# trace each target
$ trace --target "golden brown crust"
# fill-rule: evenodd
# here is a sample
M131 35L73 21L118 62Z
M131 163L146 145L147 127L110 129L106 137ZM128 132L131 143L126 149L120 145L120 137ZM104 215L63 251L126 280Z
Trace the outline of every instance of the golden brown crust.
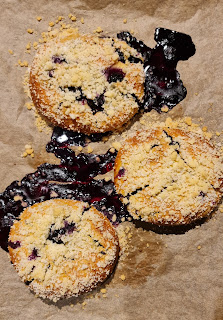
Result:
M185 129L172 128L166 127L156 127L150 130L138 132L132 137L126 140L122 147L119 151L115 163L115 183L117 191L123 196L122 201L128 205L128 209L131 215L137 219L141 218L144 221L160 225L164 224L169 225L173 225L188 224L209 214L219 202L222 196L223 186L223 171L222 160L219 154L213 145L203 136Z
M137 56L143 61L142 56L124 42L114 38L101 38L97 36L85 35L81 36L74 32L66 32L62 38L58 37L43 46L37 54L32 64L30 72L30 91L32 99L38 111L53 124L70 130L82 132L87 134L94 133L112 131L119 128L137 113L139 106L135 98L142 102L144 94L144 72L142 63L130 63L127 58L131 56ZM109 72L109 68L115 69L124 74L123 80L108 82L106 72ZM104 101L100 110L96 112L90 107L87 99L94 100L102 94ZM119 61L120 57L116 50L122 51L125 63ZM51 60L55 57L63 59L63 63L55 63ZM87 97L82 100L82 96ZM82 95L79 93L81 88Z
M106 280L111 273L117 261L119 252L119 244L116 232L107 218L101 213L94 208L83 202L65 199L56 199L36 204L24 210L20 217L20 220L15 222L9 234L9 252L11 260L15 267L21 278L38 296L56 301L62 298L66 298L90 291L100 283Z

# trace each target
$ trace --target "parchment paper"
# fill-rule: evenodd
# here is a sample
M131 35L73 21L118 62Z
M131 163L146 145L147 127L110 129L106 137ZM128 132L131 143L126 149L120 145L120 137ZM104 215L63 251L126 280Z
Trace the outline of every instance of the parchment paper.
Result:
M26 43L36 41L40 32L47 30L49 21L55 21L58 15L67 16L71 13L77 16L77 24L82 32L91 32L99 26L113 35L122 30L134 30L138 38L143 40L152 48L155 44L153 38L155 27L163 27L187 33L191 36L196 46L196 54L187 61L180 62L178 70L188 91L186 99L172 111L169 115L191 116L196 123L202 117L203 123L215 132L223 129L222 117L223 113L222 103L223 71L222 55L223 39L223 1L211 0L176 1L170 0L163 1L147 0L121 0L108 1L85 0L79 1L59 0L43 1L1 0L0 18L1 52L0 94L1 98L0 119L0 149L1 155L0 192L15 179L20 179L27 173L34 171L38 165L46 161L54 162L56 158L45 153L45 145L50 139L50 134L39 133L34 124L34 115L23 106L27 99L23 91L22 79L25 69L15 65L19 59L31 62L35 49L30 55L24 54ZM97 298L84 297L54 304L49 304L34 296L21 281L10 263L6 252L0 249L0 279L1 283L0 306L0 319L9 320L36 319L59 320L82 319L100 320L104 319L137 320L152 319L223 320L223 215L218 210L209 221L181 235L163 235L140 229L135 230L130 245L130 255L119 263L114 276L106 284L107 292L104 298L99 293ZM25 146L30 141L35 149L35 158L20 158ZM28 28L35 29L34 35L26 32ZM123 282L119 277L122 273L127 277ZM42 16L42 21L38 22L35 16ZM9 54L8 49L14 50L14 55ZM79 23L82 16L85 24ZM123 25L123 19L127 19L127 23ZM93 293L100 292L100 288Z

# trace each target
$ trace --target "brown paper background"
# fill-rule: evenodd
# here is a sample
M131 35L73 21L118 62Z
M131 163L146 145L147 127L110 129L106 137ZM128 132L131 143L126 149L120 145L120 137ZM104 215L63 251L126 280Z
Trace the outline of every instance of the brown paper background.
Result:
M45 151L45 145L50 138L50 134L39 133L34 124L34 115L23 106L27 99L23 91L22 78L25 70L15 66L18 59L32 61L33 52L30 56L24 53L26 44L38 40L37 33L31 35L26 32L26 28L32 28L38 32L47 31L48 21L54 21L58 15L66 16L70 13L85 19L85 24L77 23L82 32L90 32L99 26L113 35L122 30L136 30L138 38L142 39L152 48L155 44L153 37L155 28L160 26L190 34L197 48L195 56L184 62L179 63L178 70L188 91L186 99L173 110L172 115L189 115L198 123L200 117L204 117L204 124L214 131L223 129L222 119L223 111L222 105L223 67L222 58L223 36L223 2L211 0L176 1L170 0L157 1L153 0L128 0L101 1L85 0L79 1L59 0L43 1L1 0L0 15L0 31L1 37L0 62L0 94L1 98L0 117L0 151L1 155L0 192L14 179L21 179L26 173L34 171L37 165L49 160L54 161L54 156L49 157ZM223 320L223 215L218 211L208 222L181 235L162 235L149 231L138 230L134 235L131 243L133 247L128 258L118 265L114 278L108 281L107 298L81 298L55 304L49 304L34 296L19 279L5 252L0 249L0 320L33 320L58 320L69 319L98 320L110 319L131 320L160 320L164 319L205 320ZM35 159L19 157L27 142L31 142L35 150ZM123 272L126 276L126 280L122 282L119 277ZM36 16L42 16L42 22L37 22ZM14 50L13 57L8 53L8 49ZM81 304L84 300L87 304L83 309ZM127 24L123 24L124 18L128 20ZM201 249L196 248L200 245Z

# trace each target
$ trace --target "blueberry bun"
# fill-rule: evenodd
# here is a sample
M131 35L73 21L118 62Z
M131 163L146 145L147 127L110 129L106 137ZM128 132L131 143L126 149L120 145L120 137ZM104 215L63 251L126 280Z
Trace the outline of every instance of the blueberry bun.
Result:
M119 252L119 244L117 235L115 230L107 218L93 207L89 207L87 203L73 200L61 199L54 199L39 203L25 209L20 216L20 219L13 224L9 236L8 247L11 260L22 281L24 281L37 296L50 299L54 301L61 299L79 295L84 292L88 292L107 279L112 272L118 258Z
M119 128L136 114L139 109L139 104L143 101L144 93L144 82L145 78L143 66L143 57L134 49L129 46L126 42L110 37L101 37L94 35L79 35L75 29L69 29L60 34L55 38L42 46L36 55L33 61L30 72L30 93L37 110L54 125L60 127L87 134L111 131Z
M128 138L122 146L118 153L115 163L115 184L117 192L121 194L123 203L127 204L129 213L136 219L140 219L144 221L158 225L178 225L189 224L194 221L206 216L214 209L221 199L223 188L223 172L222 159L219 153L214 146L201 134L185 129L162 127L155 127L146 131L138 131L135 135Z

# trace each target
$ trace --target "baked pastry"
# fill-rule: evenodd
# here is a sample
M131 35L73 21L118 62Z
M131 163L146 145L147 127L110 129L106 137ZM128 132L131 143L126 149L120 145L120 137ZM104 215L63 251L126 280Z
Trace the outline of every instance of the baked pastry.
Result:
M25 209L20 216L20 219L14 223L10 231L9 238L8 247L11 260L21 278L39 297L46 298L56 301L62 298L68 298L92 290L99 283L103 282L111 273L118 258L119 250L119 244L116 232L107 218L100 212L86 203L78 201L65 199L54 199L39 203Z
M195 220L207 216L219 202L221 198L223 189L223 171L222 160L214 146L201 134L193 132L188 129L179 128L159 127L158 126L146 131L139 131L133 136L127 139L119 151L115 163L115 184L117 192L121 194L123 202L127 204L128 211L134 218L158 225L176 225L189 224Z
M144 79L143 56L125 42L115 38L105 37L101 37L94 35L79 35L75 29L68 29L41 47L32 64L30 72L30 93L37 110L53 124L60 127L87 134L111 131L120 127L130 119L132 118L139 108L139 103L142 102L144 94Z

